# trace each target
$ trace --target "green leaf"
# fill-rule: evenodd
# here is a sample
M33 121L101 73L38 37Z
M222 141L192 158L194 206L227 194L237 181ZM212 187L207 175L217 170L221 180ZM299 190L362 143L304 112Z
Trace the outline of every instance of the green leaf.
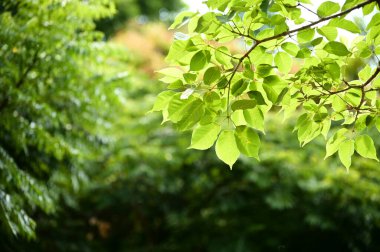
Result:
M287 74L290 70L292 66L292 59L288 54L283 52L280 52L276 54L274 58L274 61L280 72Z
M295 44L290 42L286 42L281 45L281 48L288 53L293 56L296 56L299 50L299 47Z
M353 140L347 140L343 142L339 145L338 155L342 163L346 168L348 170L351 165L351 158L354 152L354 147L355 141Z
M333 54L340 56L346 56L350 53L344 44L339 42L334 41L330 41L325 45L323 49L327 52Z
M151 112L157 111L161 111L167 108L168 105L171 99L176 93L173 91L162 91L157 97L153 107L148 113Z
M169 28L169 30L171 29L175 29L180 27L191 17L195 15L195 13L189 11L185 11L180 13L176 16L176 17L173 23Z
M256 131L249 127L245 126L238 126L235 130L235 137L238 148L242 154L243 154L249 157L253 157L259 160L259 154L258 156L260 145L260 139Z
M244 79L240 79L232 85L231 90L231 94L235 96L239 96L240 95L247 89L248 85L248 81Z
M351 32L354 33L360 33L361 31L357 25L353 22L352 21L340 18L341 19L335 18L337 19L332 19L329 23L330 26L334 26Z
M262 92L256 91L250 91L249 90L248 95L250 98L255 100L258 106L259 105L267 105L263 96L261 93Z
M319 29L317 29L317 32L328 39L330 41L334 41L337 37L338 33L336 27L330 26L324 26Z
M210 52L202 50L202 51L197 52L191 59L190 64L190 70L194 71L198 71L201 70L209 63L210 59Z
M247 122L249 126L255 129L262 131L263 133L265 132L264 127L264 115L262 111L257 107L252 109L247 110L243 110L243 114L246 122Z
M368 24L366 28L367 31L371 29L374 26L378 26L376 25L380 24L380 13L376 13L371 19L371 20Z
M168 108L169 119L173 122L176 123L183 119L190 111L190 109L193 105L194 102L196 102L195 106L196 105L203 102L198 98L193 97L195 96L191 96L187 99L182 99L180 98L181 94L175 94L177 95L173 96L169 103Z
M189 148L204 150L210 148L214 143L217 138L219 133L221 129L221 126L217 124L213 123L209 124L200 126L195 129L192 134L191 144Z
M225 130L220 133L220 134L215 146L215 149L217 157L225 163L229 165L231 169L233 165L237 160L240 154L240 152L237 146L234 134L234 131L230 130Z
M221 75L220 71L218 67L210 67L205 71L204 78L203 77L205 85L209 85L219 79Z
M271 74L271 72L273 68L273 66L268 64L259 64L256 69L257 73L260 77L265 77Z
M318 7L317 12L318 16L322 17L326 17L331 15L339 11L340 9L340 5L337 3L330 1L325 1Z
M355 149L357 153L363 157L373 159L378 161L378 159L376 153L376 149L373 141L371 137L367 135L359 135L355 140Z
M341 143L346 140L346 138L345 134L347 133L347 129L343 128L343 129L338 130L328 141L326 145L326 152L325 159L330 156L334 154L338 150Z
M243 110L250 109L256 107L257 104L255 100L238 100L233 103L232 103L231 107L232 111L239 110Z
M315 34L315 30L313 29L308 29L298 32L297 37L298 42L301 43L306 43L310 42L313 38Z
M177 122L176 127L181 131L189 130L193 128L202 118L205 112L205 108L203 102L199 99L197 98L189 104L188 105L186 110L183 115L181 121Z
M224 46L220 47L215 50L215 57L218 62L223 66L226 68L228 68L232 66L231 61L231 57L228 55L231 55L228 48Z

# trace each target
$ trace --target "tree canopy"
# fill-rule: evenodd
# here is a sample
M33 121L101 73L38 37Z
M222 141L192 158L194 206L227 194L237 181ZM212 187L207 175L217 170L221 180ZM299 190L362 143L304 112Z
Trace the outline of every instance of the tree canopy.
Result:
M187 27L187 33L177 32L167 57L172 66L159 71L163 76L160 80L168 84L168 90L159 94L152 111L162 111L164 122L171 121L179 131L192 130L191 148L203 150L215 145L216 156L231 167L241 154L259 159L260 140L265 133L267 114L273 112L282 113L285 120L291 117L297 121L295 128L300 145L304 146L314 139L321 135L326 139L326 158L337 153L343 165L348 169L354 152L365 158L378 160L373 138L378 139L379 134L371 135L372 128L376 128L380 133L380 102L379 98L380 82L380 68L378 56L380 52L380 17L378 0L348 0L342 5L332 1L326 1L315 7L310 0L286 0L282 1L252 0L231 1L227 0L207 0L209 11L205 13L182 12L177 16L171 28ZM351 79L347 78L351 62L364 59L366 64L359 72L357 78ZM369 18L369 22L363 27L354 22L350 14L359 9L363 15ZM238 41L246 48L242 51L232 50L229 44L234 41Z

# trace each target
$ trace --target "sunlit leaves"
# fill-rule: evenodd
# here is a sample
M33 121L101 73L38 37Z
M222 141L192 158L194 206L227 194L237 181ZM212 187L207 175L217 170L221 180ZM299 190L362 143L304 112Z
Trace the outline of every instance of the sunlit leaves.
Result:
M205 115L196 124L197 118L184 128L192 129L207 125L214 124L222 126L219 138L223 140L231 132L235 134L238 151L245 155L257 156L256 149L245 149L250 142L248 135L255 139L255 130L265 131L265 119L268 114L278 110L283 111L286 118L294 116L297 122L295 128L300 145L303 146L321 135L326 139L326 158L338 152L338 156L345 167L350 168L353 149L363 156L374 158L372 149L369 153L356 151L357 140L361 148L369 148L357 134L362 134L367 129L376 127L380 128L377 117L380 106L377 90L380 85L379 71L369 64L358 73L350 70L351 65L360 58L369 59L380 51L380 17L377 12L371 19L366 28L367 34L365 38L360 36L362 27L349 19L347 13L339 14L340 11L353 10L358 1L348 1L341 7L338 3L331 1L323 1L313 15L317 14L318 21L305 20L301 15L304 10L297 1L275 2L269 6L259 5L254 1L236 1L210 0L205 3L213 10L192 17L189 23L189 36L179 42L175 40L169 52L169 59L176 63L179 69L170 71L163 77L163 81L169 83L169 87L177 87L176 92L189 93L188 100L199 99L199 108L197 112ZM169 104L162 101L163 95L153 110L163 109L163 116L176 124L183 119L186 111L177 106L181 102L172 100ZM219 143L218 157L230 165L236 160L238 153L229 157ZM351 32L359 37L347 43L340 30ZM363 13L368 14L374 9L374 4L363 3ZM230 45L221 42L239 41L245 45L237 49ZM167 113L164 106L170 107L171 102L178 110ZM299 26L293 29L289 24L290 20ZM195 76L190 77L180 71L187 71ZM205 146L210 147L213 141L209 141ZM329 129L335 132L332 136Z
M236 162L240 154L235 138L234 131L230 130L225 130L220 133L220 134L215 146L216 156L217 154L218 158L230 166L231 170L232 169L232 165Z
M207 69L204 74L204 83L207 85L209 85L219 79L221 75L221 73L218 67L211 67Z
M327 52L333 54L337 55L338 56L346 56L350 53L345 45L342 43L334 41L330 41L325 45L323 49Z
M288 53L293 56L296 56L299 50L299 47L295 44L291 42L286 42L282 44L281 43L281 48Z
M324 17L329 16L339 11L340 9L340 8L339 4L331 1L325 1L319 6L317 10L317 14L321 17Z
M195 129L194 130L192 135L191 144L189 148L199 149L200 150L204 150L209 148L213 145L216 140L221 129L221 126L217 124L213 123L205 125L201 125Z
M282 52L278 52L280 53L277 53L274 59L274 61L278 68L280 72L287 74L290 70L292 66L292 60L290 56L286 53Z
M260 139L256 131L249 127L243 126L238 126L235 131L236 142L239 150L243 154L249 157L253 157L259 160Z
M377 160L376 149L373 142L372 138L367 135L360 135L362 136L358 136L355 140L355 149L357 153L363 157Z
M351 156L353 155L354 151L354 147L355 141L353 140L347 140L343 142L339 145L338 155L342 163L348 170L351 165Z

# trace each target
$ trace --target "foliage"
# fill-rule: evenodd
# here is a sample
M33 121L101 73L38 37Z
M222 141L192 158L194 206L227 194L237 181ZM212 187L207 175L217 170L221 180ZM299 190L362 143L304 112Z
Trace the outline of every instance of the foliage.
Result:
M88 180L86 170L94 164L105 146L112 142L112 136L108 133L109 122L118 118L120 114L108 112L121 106L125 66L122 61L124 52L100 41L103 34L94 31L94 20L111 15L115 11L110 1L100 0L82 1L78 0L66 1L45 0L39 1L19 1L7 0L0 3L0 42L0 116L0 209L1 237L6 232L12 236L26 238L34 238L35 221L31 218L43 212L49 214L59 210L59 206L66 204L75 205L74 196Z
M171 28L187 25L188 34L178 33L171 47L167 57L173 66L161 70L162 81L169 84L168 90L159 94L152 111L162 111L164 122L171 121L179 131L193 131L191 148L204 149L211 147L214 143L217 156L231 167L241 154L259 159L258 151L260 144L259 135L265 134L267 115L273 111L282 111L285 119L297 114L295 127L301 147L322 135L326 140L326 158L337 153L344 166L349 169L354 152L365 158L378 160L373 140L368 134L369 130L376 127L380 132L380 102L379 98L380 78L380 65L377 57L380 53L380 18L378 1L347 0L342 6L332 1L324 1L314 12L309 0L297 0L278 1L254 0L230 1L209 0L205 3L210 9L206 14L183 12L178 15ZM349 80L345 78L349 62L365 58L368 64L359 72L358 79ZM364 30L350 20L350 13L355 10L361 10L364 15L370 15L370 20ZM227 42L240 40L247 49L243 52L231 52ZM340 35L343 30L355 37L350 42ZM302 66L295 70L292 66L297 63ZM309 20L312 15L317 20ZM331 125L341 125L331 129ZM202 142L204 138L208 138L207 142Z

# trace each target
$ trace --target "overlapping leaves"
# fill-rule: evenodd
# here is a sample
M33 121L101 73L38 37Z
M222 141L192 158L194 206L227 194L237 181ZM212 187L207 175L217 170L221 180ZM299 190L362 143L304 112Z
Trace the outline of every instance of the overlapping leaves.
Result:
M327 157L337 152L344 166L350 168L351 158L355 152L364 157L377 159L372 139L366 131L379 126L379 116L380 103L378 99L380 82L379 78L380 66L376 55L380 53L380 15L374 14L364 30L349 18L349 13L360 8L365 16L379 9L374 0L360 1L347 1L342 5L336 2L328 1L313 7L311 1L275 1L271 2L256 0L232 1L220 1L210 0L206 2L211 11L204 14L186 12L179 15L175 22L175 27L180 26L185 15L187 18L188 38L174 41L167 59L182 73L169 81L163 77L173 91L165 91L160 95L154 110L163 111L164 120L172 121L181 130L193 130L192 148L205 149L211 147L215 142L217 156L230 166L235 163L241 153L258 159L260 140L257 130L265 133L265 118L267 113L280 110L286 118L296 115L298 120L295 128L301 147L321 135L327 140L326 147ZM370 63L358 73L359 78L347 78L347 70L354 59L371 59ZM349 43L341 37L341 30L352 33L356 38ZM245 49L240 51L229 46L237 41L243 41ZM315 16L314 21L307 20L302 16L306 12ZM192 112L186 110L192 106L195 99L199 103ZM183 126L182 120L189 115L190 122ZM174 113L182 116L180 118L169 116ZM185 100L178 101L179 92ZM300 25L294 29L292 23ZM176 103L185 104L177 107ZM160 106L163 102L168 106ZM191 95L187 95L191 89Z

